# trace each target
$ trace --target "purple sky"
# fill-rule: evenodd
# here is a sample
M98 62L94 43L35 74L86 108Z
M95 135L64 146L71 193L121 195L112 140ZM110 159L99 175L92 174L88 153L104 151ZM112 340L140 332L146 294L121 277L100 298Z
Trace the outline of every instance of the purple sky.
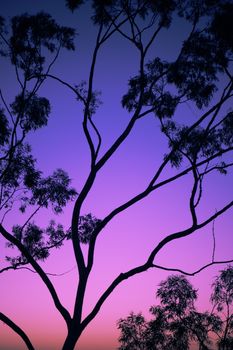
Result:
M116 217L105 229L98 240L95 261L95 265L88 287L84 312L89 312L100 295L116 276L134 266L144 262L151 250L165 235L187 227L191 221L188 206L191 178L187 178L154 193L147 198ZM148 184L166 151L166 141L160 134L158 122L152 115L139 121L131 135L100 173L83 209L83 213L92 212L97 218L103 218L114 208L142 190ZM32 135L30 139L39 166L46 175L58 167L64 168L73 180L72 184L79 191L87 175L89 167L89 158L88 149L81 129L82 115L80 107L72 94L55 82L47 81L40 93L49 98L52 105L52 114L47 127ZM0 299L0 310L8 315L25 330L38 350L59 350L64 339L66 329L63 321L56 311L49 294L39 278L34 274L24 270L3 273L1 277ZM101 98L103 102L95 118L97 124L103 136L103 152L117 137L129 120L127 112L121 109L121 95L126 92L128 77L137 73L138 53L122 39L114 38L111 45L107 44L100 55L95 80L95 88L102 91ZM155 292L159 282L167 277L167 273L154 269L122 283L109 298L94 321L84 333L76 349L82 350L116 350L118 334L116 323L119 318L126 316L132 311L148 314L149 307L156 303ZM87 77L91 51L94 43L93 34L95 30L88 20L88 9L82 8L80 12L72 14L65 8L63 0L52 1L38 0L10 0L2 5L1 14L7 18L24 12L35 13L41 10L51 13L59 23L76 27L78 34L75 52L63 52L52 72L72 84L76 84ZM213 243L212 236L212 224L188 238L181 239L166 246L156 258L155 263L165 266L179 268L192 271L211 261ZM46 272L61 273L72 270L63 276L51 278L64 305L71 311L73 307L77 277L71 244L69 242L65 247L53 253L43 266ZM200 217L204 218L226 203L232 197L232 172L227 176L209 175L199 212ZM233 238L232 229L232 210L215 221L216 243L216 259L231 259ZM187 29L180 19L171 31L164 32L152 51L160 50L162 58L171 59L177 53ZM189 280L199 291L199 306L202 311L208 307L210 285L221 267L212 267ZM1 75L0 86L8 102L17 92L13 72L10 65L1 62ZM22 350L26 347L21 341L7 326L0 323L0 350ZM197 109L190 104L185 104L178 111L178 119L192 120L199 115ZM6 219L6 225L9 229L13 224L24 222L25 218L13 212ZM57 220L69 228L72 208L72 203ZM54 215L44 210L34 219L45 226ZM0 258L1 266L6 253L4 240L0 239ZM173 170L169 169L164 174L165 179Z

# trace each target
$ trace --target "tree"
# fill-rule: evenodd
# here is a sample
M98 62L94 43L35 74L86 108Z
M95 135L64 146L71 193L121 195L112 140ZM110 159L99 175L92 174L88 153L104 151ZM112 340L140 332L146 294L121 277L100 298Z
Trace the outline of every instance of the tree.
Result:
M214 173L226 174L233 164L230 159L233 148L233 114L231 109L227 109L233 95L231 66L232 54L232 28L233 6L231 1L187 1L169 0L165 1L93 0L91 19L96 30L96 39L88 78L86 82L80 81L73 85L51 72L62 49L74 50L75 30L68 27L60 26L46 13L31 15L26 14L12 18L9 32L5 30L4 18L0 19L1 46L0 51L2 57L9 60L14 68L19 91L12 103L8 104L2 91L0 95L2 104L0 116L0 164L1 172L0 207L2 214L0 233L10 247L18 248L19 255L7 256L8 266L2 268L1 272L31 265L46 286L58 311L63 318L67 327L67 335L62 350L73 349L84 330L96 316L106 300L119 284L131 277L153 268L169 270L176 269L156 265L154 261L158 253L170 242L189 236L205 227L232 207L233 201L229 200L215 211L203 217L198 210L202 202L205 180ZM189 182L189 199L187 207L190 214L191 223L178 232L169 233L153 247L146 261L118 275L100 297L88 315L83 317L84 298L89 277L93 269L96 244L101 232L118 215L158 190L185 179ZM50 112L50 104L47 98L38 96L40 89L51 79L67 88L83 107L82 128L90 153L90 169L83 187L77 192L71 187L69 176L60 168L50 176L44 177L38 169L27 139L31 133L46 125ZM150 114L154 117L167 143L167 150L145 188L113 209L102 220L91 214L83 215L83 207L100 171L104 168L132 133L138 123L146 120ZM111 44L111 39L117 35L133 47L139 58L138 73L128 80L128 90L122 97L122 106L128 114L128 124L109 147L104 147L103 136L95 119L100 103L99 92L95 90L95 70L102 48ZM72 314L64 307L51 281L39 263L48 257L51 249L60 247L67 239L72 241L79 277L74 309ZM177 19L186 23L188 33L176 58L165 60L153 52L154 44L164 30L168 31ZM35 222L35 216L41 208L49 208L59 215L70 199L74 201L70 227L66 228L52 220L45 229ZM14 203L19 203L20 212L31 210L23 225L14 225L10 230L4 222ZM179 107L187 101L197 108L198 117L179 121ZM23 330L1 312L0 319L20 335L30 350L34 348ZM76 0L66 0L66 6L72 11L80 11L84 1ZM218 263L213 257L212 261L191 274L196 273L206 267ZM88 251L86 260L84 244Z
M156 296L160 299L160 305L152 306L149 310L153 317L150 321L146 321L142 314L137 315L132 313L127 318L118 320L118 327L121 333L119 340L121 345L119 349L123 350L130 349L152 349L159 350L166 349L170 350L185 349L190 349L193 342L199 345L199 350L206 350L210 349L211 343L209 334L215 332L218 336L222 331L223 321L217 314L206 312L202 313L197 311L194 303L197 299L197 292L184 275L171 275L166 280L161 282L156 292ZM221 342L219 349L221 349Z
M147 335L149 328L146 322L144 317L140 314L134 315L136 314L132 313L125 319L121 319L119 322L118 326L121 331L121 335L119 339L121 345L119 349L124 350L130 349L141 350L146 349L147 343Z
M219 350L227 350L232 348L233 334L233 311L232 307L233 303L233 270L232 266L228 266L228 267L221 271L219 276L217 276L213 284L213 292L211 296L211 300L214 306L221 315L222 316L224 325L222 333L219 337Z

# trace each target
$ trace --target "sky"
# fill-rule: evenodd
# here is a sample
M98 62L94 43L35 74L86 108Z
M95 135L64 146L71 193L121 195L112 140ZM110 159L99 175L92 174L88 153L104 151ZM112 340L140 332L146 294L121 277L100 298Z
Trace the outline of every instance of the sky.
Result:
M142 201L116 217L107 226L99 237L95 258L95 266L91 275L85 299L84 315L91 310L100 295L118 274L144 262L155 245L168 234L186 228L191 222L188 206L190 191L190 176L152 194ZM99 174L83 208L83 213L92 213L99 218L103 218L113 209L143 189L148 183L167 150L166 141L161 135L158 122L155 117L151 116L139 121L128 139ZM49 98L52 106L52 111L48 126L32 135L29 139L40 168L48 175L56 168L62 168L68 172L77 191L81 189L89 170L89 158L88 149L81 129L82 117L82 110L72 94L53 81L47 81L40 93ZM4 312L25 330L37 350L59 350L66 334L66 326L55 308L48 292L37 275L25 270L4 273L0 275L0 310ZM124 40L114 36L111 44L107 44L100 53L94 82L95 90L101 90L102 103L95 119L103 138L103 152L108 148L127 124L129 117L128 113L121 108L121 97L127 90L127 84L129 77L137 73L138 56L136 51ZM112 294L102 307L98 315L85 331L76 347L79 350L115 350L118 345L117 339L119 335L116 323L122 317L126 317L131 311L142 312L149 318L148 308L158 302L155 297L156 289L160 281L168 277L168 272L152 269L122 283ZM11 0L7 1L0 0L1 15L8 19L12 16L26 12L35 13L42 10L54 16L59 24L77 27L76 52L62 52L52 73L72 84L77 84L86 79L93 49L96 28L91 25L89 19L89 6L82 8L73 14L66 9L63 0L34 0ZM169 267L184 269L190 272L211 261L213 245L211 224L189 237L178 240L166 246L156 257L155 263ZM78 277L71 245L69 241L65 247L52 253L50 258L41 265L46 272L60 274L68 272L58 277L50 276L64 305L72 312ZM232 195L232 171L228 177L211 175L206 182L199 214L202 219L226 203ZM170 31L164 31L150 54L160 54L162 58L172 59L178 51L187 29L182 20L176 20ZM216 259L232 259L233 234L232 229L232 210L215 221L216 247ZM211 283L222 266L212 267L189 279L199 293L199 310L208 309ZM17 92L13 68L3 60L0 67L1 72L0 86L8 102ZM0 350L24 350L26 345L5 325L0 322ZM198 115L197 109L191 104L186 103L178 112L180 120L194 120ZM56 220L68 228L72 212L72 202ZM13 211L7 218L6 225L9 229L14 223L22 223L26 218ZM54 216L50 211L43 211L34 219L45 226ZM5 242L0 238L0 266L4 266L4 256L11 253L5 249ZM165 178L175 170L168 169Z

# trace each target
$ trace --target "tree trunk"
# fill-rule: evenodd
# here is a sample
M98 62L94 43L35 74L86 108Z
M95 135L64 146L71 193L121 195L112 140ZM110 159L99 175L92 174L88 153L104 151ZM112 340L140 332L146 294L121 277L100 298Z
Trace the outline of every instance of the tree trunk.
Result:
M73 350L78 340L82 333L82 330L78 327L71 326L68 332L68 334L65 340L64 345L63 344L62 350Z

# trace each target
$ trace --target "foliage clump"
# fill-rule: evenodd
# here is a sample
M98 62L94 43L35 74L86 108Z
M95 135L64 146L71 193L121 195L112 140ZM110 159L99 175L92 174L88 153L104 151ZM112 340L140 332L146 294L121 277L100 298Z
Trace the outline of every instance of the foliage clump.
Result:
M198 344L200 349L205 350L211 350L214 342L219 350L228 350L232 349L233 339L233 266L228 266L216 277L212 287L211 302L213 306L212 311L198 312L195 306L195 302L198 297L197 291L193 287L184 275L172 275L160 283L155 296L160 299L160 305L152 306L150 312L152 316L151 320L147 321L141 313L136 314L131 312L129 316L118 321L118 328L120 332L119 340L120 344L119 350L150 350L148 349L163 350L165 349L174 350L180 349L187 350L192 348L193 343Z

